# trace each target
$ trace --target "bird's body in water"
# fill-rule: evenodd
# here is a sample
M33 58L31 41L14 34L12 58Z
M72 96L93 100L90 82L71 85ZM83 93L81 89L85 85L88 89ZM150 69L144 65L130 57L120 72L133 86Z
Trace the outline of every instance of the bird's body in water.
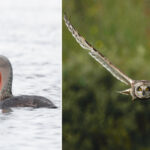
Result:
M13 96L12 92L12 88L13 72L11 64L9 60L4 56L0 55L0 108L5 109L13 107L29 107L38 108L42 107L51 108L57 108L51 101L46 98L41 96L29 95Z
M38 108L43 107L52 108L56 108L56 106L49 100L45 98L40 96L36 96L32 95L33 96L27 95L23 95L19 96L16 96L8 98L1 102L1 108L4 109L10 107L29 107Z

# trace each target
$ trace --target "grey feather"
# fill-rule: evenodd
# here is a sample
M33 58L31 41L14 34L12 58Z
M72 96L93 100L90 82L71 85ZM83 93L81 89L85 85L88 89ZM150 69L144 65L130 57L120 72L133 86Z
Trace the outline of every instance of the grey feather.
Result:
M128 85L130 85L135 81L133 80L127 76L116 67L106 58L90 44L84 39L72 25L69 20L68 20L66 16L64 16L64 20L66 25L68 29L72 34L72 35L80 45L83 48L89 50L89 54L96 60L106 69L116 78L122 82Z

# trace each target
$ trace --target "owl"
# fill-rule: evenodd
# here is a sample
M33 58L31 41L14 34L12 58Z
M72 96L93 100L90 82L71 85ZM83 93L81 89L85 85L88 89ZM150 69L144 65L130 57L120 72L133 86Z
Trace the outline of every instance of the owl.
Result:
M86 41L84 37L81 36L78 32L73 26L68 19L67 16L64 16L64 20L66 25L68 29L71 33L72 35L76 40L82 48L88 50L88 53L97 61L107 70L117 79L124 83L125 84L130 86L130 88L122 91L119 91L120 94L130 95L132 98L132 100L138 99L143 100L149 99L150 97L150 81L144 80L134 80L129 77L122 72L114 65L100 52L94 48L91 44Z

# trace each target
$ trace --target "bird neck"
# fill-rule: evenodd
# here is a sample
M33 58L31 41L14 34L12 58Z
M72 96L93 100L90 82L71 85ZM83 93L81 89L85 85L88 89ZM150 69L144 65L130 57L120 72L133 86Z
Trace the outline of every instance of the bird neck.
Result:
M8 81L3 82L3 80L1 81L2 83L0 84L4 84L2 87L0 94L0 101L2 101L6 99L7 98L9 98L13 96L12 93L12 87L13 73L11 65L10 67L9 74L7 80Z

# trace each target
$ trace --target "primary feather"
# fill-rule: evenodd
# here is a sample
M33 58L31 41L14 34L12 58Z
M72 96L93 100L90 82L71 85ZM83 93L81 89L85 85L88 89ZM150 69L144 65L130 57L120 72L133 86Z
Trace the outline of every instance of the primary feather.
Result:
M116 78L126 84L129 85L133 83L133 80L127 76L123 73L117 68L106 58L98 51L90 44L84 39L72 25L69 20L68 20L66 16L64 16L64 20L66 25L68 29L72 34L72 35L80 45L83 48L89 50L89 54L96 60L105 68Z

